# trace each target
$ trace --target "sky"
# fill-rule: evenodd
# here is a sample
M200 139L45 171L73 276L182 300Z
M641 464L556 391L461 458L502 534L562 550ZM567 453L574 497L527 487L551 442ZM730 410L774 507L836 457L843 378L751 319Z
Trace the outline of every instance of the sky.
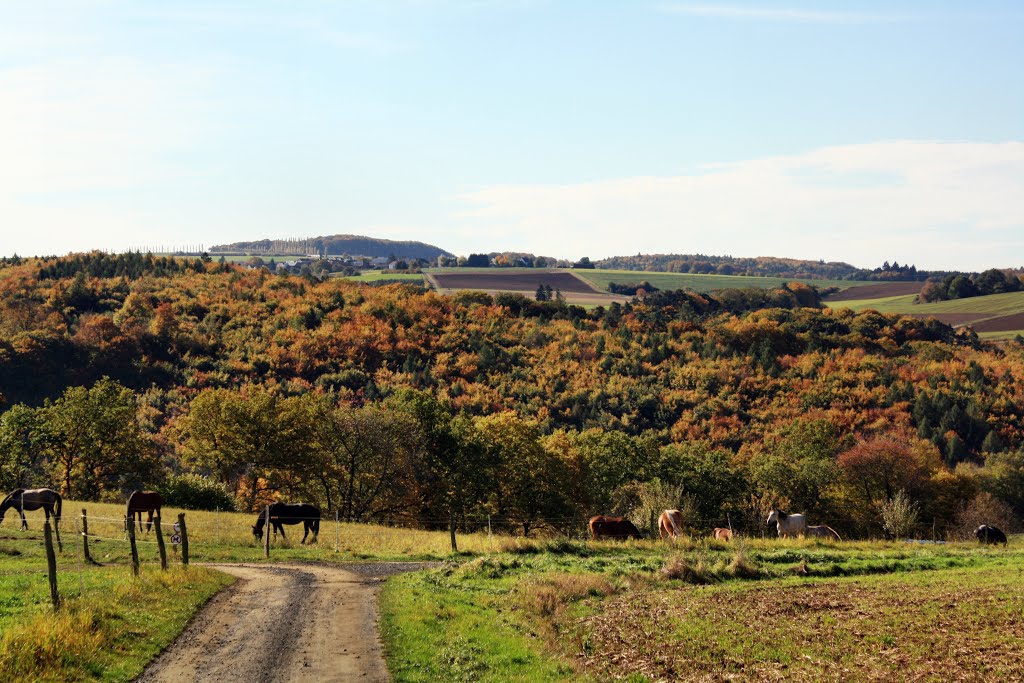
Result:
M642 253L693 253L821 259L871 267L894 261L920 268L973 270L1024 265L1024 7L1020 2L860 1L707 2L622 0L296 0L290 1L0 0L0 255L59 254L81 250L205 246L241 240L350 234L426 241L458 254L512 250L571 259Z

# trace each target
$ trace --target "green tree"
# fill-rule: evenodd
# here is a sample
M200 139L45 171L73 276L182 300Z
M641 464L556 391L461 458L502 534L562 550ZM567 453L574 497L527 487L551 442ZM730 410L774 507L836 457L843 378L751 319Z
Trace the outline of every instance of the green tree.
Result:
M23 404L17 404L0 416L0 494L9 489L47 483L43 469L44 459L41 447L38 423L39 418L36 410Z
M485 458L487 451L481 442L470 418L463 415L454 415L450 405L424 392L406 389L398 392L388 399L387 407L411 417L417 426L414 446L421 452L422 464L419 483L421 504L425 519L436 518L439 513L447 513L453 548L455 550L455 529L457 520L482 503L493 479L494 468Z
M841 445L838 431L829 420L811 420L805 419L796 421L787 427L777 436L770 440L766 451L754 457L750 464L751 474L758 487L779 501L786 500L794 512L820 513L827 509L826 499L829 487L837 481L839 474L836 457Z
M55 401L46 403L40 410L40 434L53 476L59 482L64 496L96 501L106 491L125 491L152 485L160 475L159 462L136 419L137 400L133 391L106 377L90 387L70 387Z
M554 520L558 525L570 511L567 496L567 473L564 463L542 447L540 430L535 422L526 420L511 412L504 412L478 418L473 423L488 455L487 462L493 463L496 473L491 500L493 511L519 527L525 536L547 520Z
M185 462L206 469L240 495L243 510L252 510L263 496L279 486L270 481L273 474L301 469L307 442L303 441L301 413L283 399L263 388L250 388L243 392L223 389L213 389L202 392L190 402L188 413L182 420L179 426Z

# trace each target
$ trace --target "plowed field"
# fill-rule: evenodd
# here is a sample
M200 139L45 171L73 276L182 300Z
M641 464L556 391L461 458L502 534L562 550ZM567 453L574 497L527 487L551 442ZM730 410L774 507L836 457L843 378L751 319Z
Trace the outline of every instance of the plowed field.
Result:
M890 282L852 287L843 290L826 298L826 302L858 300L917 294L924 285L919 282Z
M568 272L540 270L536 271L445 273L433 273L432 277L442 289L463 289L487 291L525 291L534 292L542 284L564 293L600 293L588 284Z

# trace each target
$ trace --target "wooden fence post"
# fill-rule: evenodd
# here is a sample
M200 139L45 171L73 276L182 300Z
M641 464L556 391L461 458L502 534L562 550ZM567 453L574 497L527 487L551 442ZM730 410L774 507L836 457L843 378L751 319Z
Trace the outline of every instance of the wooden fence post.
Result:
M180 528L182 555L182 564L187 567L189 563L189 555L188 536L185 518L185 513L178 513L178 523Z
M56 559L53 544L53 540L49 521L44 522L44 538L46 551L48 575L50 591L54 610L58 609L60 605L60 599L58 591L56 569Z
M156 538L159 552L162 570L167 570L167 561L165 545L161 527L161 515L156 515L155 522Z
M58 550L63 554L63 547L59 527L60 518L58 518L55 513L54 518L53 530L55 535Z
M651 510L650 513L649 526L649 530L650 538L655 538L658 532L657 521L657 510Z
M335 551L336 553L340 551L340 527L339 512L337 508L335 510L335 520L336 536Z
M87 511L83 507L82 512L82 534L83 546L84 560L89 563L93 563L90 553L89 547L88 532Z
M454 507L450 507L450 511L449 520L450 540L452 552L454 553L458 551L455 531L456 523L456 519Z
M265 559L269 559L270 555L270 539L271 531L270 508L268 504L265 509L264 543L264 553Z
M136 541L135 526L135 515L133 513L128 516L128 531L132 561L133 575L139 576L140 566Z

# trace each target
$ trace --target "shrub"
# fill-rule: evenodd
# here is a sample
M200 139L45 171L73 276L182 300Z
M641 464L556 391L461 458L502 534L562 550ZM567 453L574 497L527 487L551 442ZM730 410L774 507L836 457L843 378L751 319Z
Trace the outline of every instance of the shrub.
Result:
M165 505L197 510L212 510L235 511L236 507L235 500L232 494L221 484L202 476L194 474L172 475L164 485L158 489L163 497Z
M884 529L894 538L906 538L918 523L920 509L918 504L912 500L906 492L901 489L889 500L882 503L881 508L881 515Z

